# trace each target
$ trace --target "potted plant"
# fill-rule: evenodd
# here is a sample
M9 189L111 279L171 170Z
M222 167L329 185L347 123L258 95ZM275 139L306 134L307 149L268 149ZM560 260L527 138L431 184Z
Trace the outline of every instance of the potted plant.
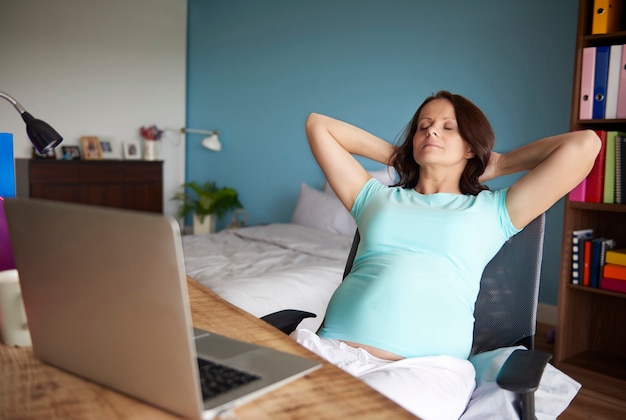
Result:
M188 214L193 213L193 224L194 234L210 233L215 232L215 228L216 218L222 219L228 211L243 207L238 198L238 194L235 189L228 187L218 187L216 183L212 181L208 181L202 184L192 181L182 185L182 190L172 198L181 202L181 206L179 212L179 217L186 217Z

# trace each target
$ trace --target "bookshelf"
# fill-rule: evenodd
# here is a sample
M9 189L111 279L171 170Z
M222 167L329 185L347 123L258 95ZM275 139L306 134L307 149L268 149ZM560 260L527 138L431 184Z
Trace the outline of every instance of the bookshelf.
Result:
M575 285L571 283L572 265L572 230L594 228L594 236L605 236L615 239L617 248L626 248L626 204L612 204L581 202L565 200L561 264L559 284L558 321L554 360L558 368L583 383L586 388L626 400L626 333L623 326L626 322L626 293L611 292L601 289ZM570 126L571 130L588 129L614 131L626 131L626 119L580 119L579 107L581 91L582 50L586 47L626 44L626 21L617 30L609 33L591 35L594 15L594 0L579 0L574 76ZM626 0L623 5L626 11Z

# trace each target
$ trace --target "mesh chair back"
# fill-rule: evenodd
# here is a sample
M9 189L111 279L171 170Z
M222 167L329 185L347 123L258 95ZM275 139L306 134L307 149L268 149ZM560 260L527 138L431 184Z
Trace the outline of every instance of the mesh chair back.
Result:
M521 344L532 349L534 345L534 336L536 328L536 318L545 225L545 214L541 214L520 232L508 240L485 268L481 282L481 286L475 308L474 340L472 354L512 345Z
M545 225L545 213L534 220L521 231L508 240L485 268L482 276L480 290L475 307L474 339L471 353L474 354L498 348L521 344L533 349L534 343L533 339L536 328L536 317ZM361 235L356 231L344 272L344 279L351 270Z

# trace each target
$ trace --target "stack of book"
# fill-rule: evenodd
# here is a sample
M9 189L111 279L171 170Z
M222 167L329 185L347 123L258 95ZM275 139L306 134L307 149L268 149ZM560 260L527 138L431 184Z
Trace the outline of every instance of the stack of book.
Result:
M605 257L605 264L603 270L603 276L600 283L602 289L626 293L626 249L616 249L612 250L607 250Z
M569 201L577 201L597 203L618 204L626 204L626 133L617 131L595 130L602 142L602 147L592 169L587 177L576 187L569 193Z
M595 237L592 229L582 229L573 231L572 238L572 283L578 285L596 288L601 288L605 275L606 257L607 253L615 249L615 243L614 239L603 237Z

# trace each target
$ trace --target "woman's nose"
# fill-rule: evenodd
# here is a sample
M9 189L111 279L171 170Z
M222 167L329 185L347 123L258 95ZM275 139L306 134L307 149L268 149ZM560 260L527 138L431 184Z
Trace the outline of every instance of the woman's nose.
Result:
M427 133L428 137L433 136L437 137L438 135L437 129L433 126L429 127L427 131Z

